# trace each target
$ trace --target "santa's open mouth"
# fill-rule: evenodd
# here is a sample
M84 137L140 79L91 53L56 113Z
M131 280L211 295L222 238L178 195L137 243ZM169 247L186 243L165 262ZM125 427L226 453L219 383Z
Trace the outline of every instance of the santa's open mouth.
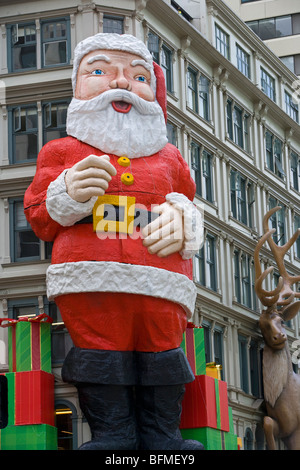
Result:
M132 104L124 101L114 101L113 100L112 105L115 111L123 113L128 113L130 110L132 106Z

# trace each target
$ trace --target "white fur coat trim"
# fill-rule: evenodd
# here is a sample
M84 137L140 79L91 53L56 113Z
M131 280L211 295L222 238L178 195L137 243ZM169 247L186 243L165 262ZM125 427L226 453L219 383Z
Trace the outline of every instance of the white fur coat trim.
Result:
M83 292L98 292L127 293L138 294L156 297L164 299L180 304L185 310L189 319L193 314L196 298L196 288L193 282L184 275L163 269L153 267L115 262L95 261L82 261L49 265L47 272L47 296L51 300L60 295Z

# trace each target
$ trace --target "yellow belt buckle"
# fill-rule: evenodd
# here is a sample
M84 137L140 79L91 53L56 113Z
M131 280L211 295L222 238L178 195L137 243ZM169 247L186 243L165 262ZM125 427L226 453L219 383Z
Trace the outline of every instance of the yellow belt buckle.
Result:
M133 233L135 212L135 197L112 195L104 195L98 197L93 209L93 230L96 232L117 232L131 234ZM114 220L105 217L107 213L117 215L117 206L119 213L122 212L122 220L117 220L116 216Z

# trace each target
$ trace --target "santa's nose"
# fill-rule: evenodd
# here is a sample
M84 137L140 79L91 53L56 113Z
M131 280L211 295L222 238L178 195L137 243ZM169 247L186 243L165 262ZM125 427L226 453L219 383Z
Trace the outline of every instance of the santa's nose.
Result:
M110 87L113 89L119 88L122 89L130 90L131 88L130 82L127 79L124 74L122 70L119 70L115 77L110 83Z

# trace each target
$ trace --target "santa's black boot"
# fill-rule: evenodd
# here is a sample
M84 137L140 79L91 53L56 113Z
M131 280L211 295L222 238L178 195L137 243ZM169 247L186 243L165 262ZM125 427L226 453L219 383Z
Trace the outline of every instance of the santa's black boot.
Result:
M91 441L84 443L79 450L130 450L137 449L136 429L132 386L110 385L86 384L82 383L77 385L80 406L89 424L92 436Z
M183 440L179 429L181 412L181 404L185 390L184 385L173 385L159 386L154 386L138 387L136 392L137 396L137 417L139 430L140 448L146 450L204 450L203 446L199 441L191 440Z
M137 353L137 367L139 384L136 388L136 415L140 444L140 449L147 450L203 450L204 448L200 442L195 440L183 440L179 430L182 406L182 401L185 390L184 384L193 381L194 377L187 360L181 348L171 350L157 353Z
M81 408L87 420L91 430L92 440L80 446L80 450L133 450L138 448L136 428L134 400L134 386L136 382L135 355L131 352L107 351L101 350L83 349L75 347L71 349L66 358L62 370L62 377L64 381L74 384L77 388Z

